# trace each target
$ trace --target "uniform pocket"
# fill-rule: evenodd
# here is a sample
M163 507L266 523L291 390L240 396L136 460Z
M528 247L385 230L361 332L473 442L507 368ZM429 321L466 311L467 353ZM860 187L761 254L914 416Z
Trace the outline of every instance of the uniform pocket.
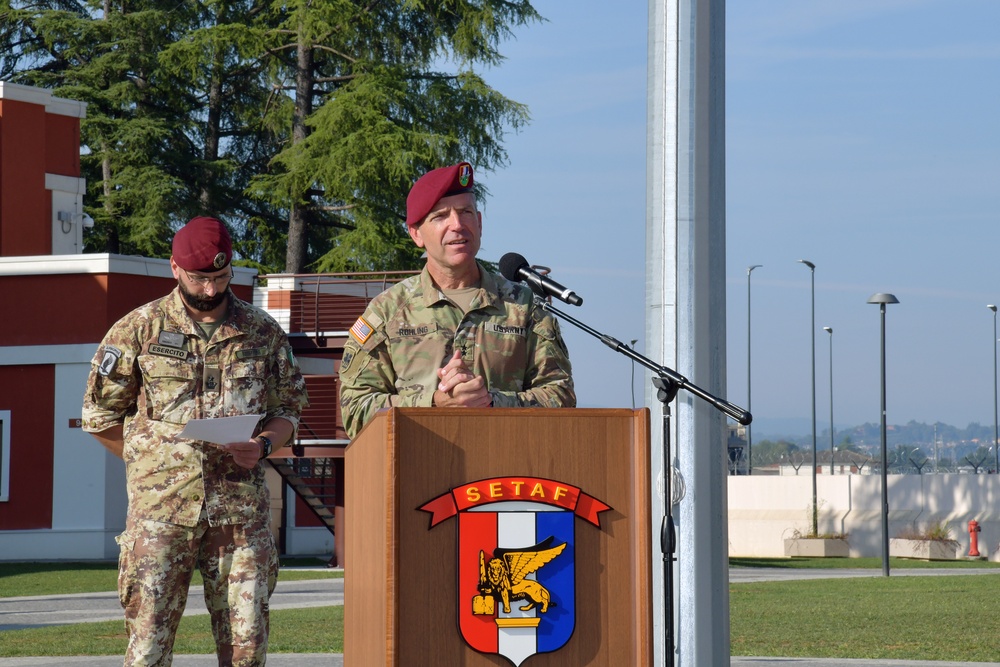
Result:
M123 608L127 608L138 583L136 559L134 553L135 538L127 531L114 538L120 549L119 557L118 590L119 599Z
M397 380L397 386L402 396L408 389L420 394L424 385L412 383L430 382L430 386L435 386L437 379L435 371L446 363L449 355L445 352L453 345L455 333L433 323L421 324L405 324L393 323L387 328L388 334L387 342Z
M243 414L261 414L266 412L268 388L268 366L264 358L253 358L233 361L224 373L224 382L223 405L227 416Z
M137 359L143 375L147 403L146 407L149 418L154 420L184 425L193 416L197 383L196 370L192 364L171 358L154 355L142 355Z

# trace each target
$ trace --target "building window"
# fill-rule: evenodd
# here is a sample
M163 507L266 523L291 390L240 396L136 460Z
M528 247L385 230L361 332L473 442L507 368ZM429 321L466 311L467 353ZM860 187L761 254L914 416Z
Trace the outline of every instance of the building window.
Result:
M11 412L8 410L0 410L0 502L5 502L9 500L10 462L10 418Z

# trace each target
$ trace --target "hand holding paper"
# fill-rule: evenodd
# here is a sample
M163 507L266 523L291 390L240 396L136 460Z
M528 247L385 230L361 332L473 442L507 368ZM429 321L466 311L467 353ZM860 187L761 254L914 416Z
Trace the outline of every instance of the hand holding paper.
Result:
M189 421L178 436L211 443L232 456L235 463L244 468L251 469L258 463L260 455L260 444L251 439L262 415L241 415L232 417L209 419L194 419Z
M179 437L220 444L249 441L253 435L262 415L241 415L237 416L211 419L191 419L180 433Z

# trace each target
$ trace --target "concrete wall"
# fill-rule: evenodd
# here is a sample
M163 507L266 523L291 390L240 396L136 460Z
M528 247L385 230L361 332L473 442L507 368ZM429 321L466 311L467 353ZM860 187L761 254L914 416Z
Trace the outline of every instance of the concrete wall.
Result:
M1000 560L1000 475L928 474L924 475L888 475L889 539L904 531L921 530L938 523L946 525L960 545L959 554L966 555L969 550L968 521L975 519L980 525L978 550L992 560ZM812 497L811 476L806 472L797 476L728 476L728 519L729 555L745 557L784 557L784 539L809 532ZM822 533L847 533L851 557L881 557L881 477L877 475L818 475L817 481L818 531Z

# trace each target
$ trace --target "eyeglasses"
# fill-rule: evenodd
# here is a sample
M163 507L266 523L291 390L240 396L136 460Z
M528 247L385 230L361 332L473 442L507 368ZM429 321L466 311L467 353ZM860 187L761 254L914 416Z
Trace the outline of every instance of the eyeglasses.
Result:
M225 275L216 277L200 276L194 276L185 270L187 278L201 287L204 288L211 284L220 286L228 283L234 276L232 268L229 273Z

